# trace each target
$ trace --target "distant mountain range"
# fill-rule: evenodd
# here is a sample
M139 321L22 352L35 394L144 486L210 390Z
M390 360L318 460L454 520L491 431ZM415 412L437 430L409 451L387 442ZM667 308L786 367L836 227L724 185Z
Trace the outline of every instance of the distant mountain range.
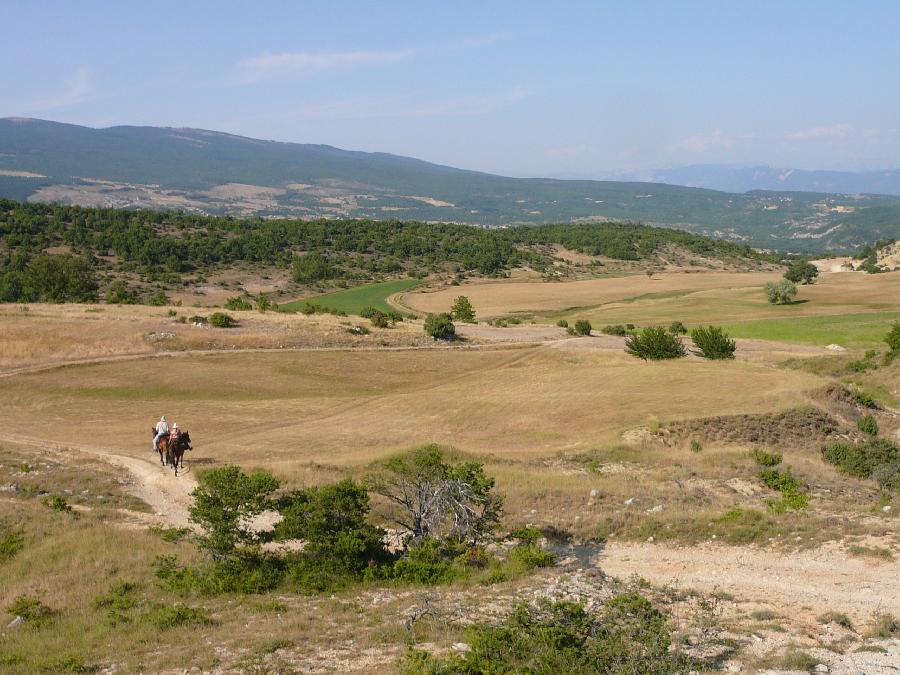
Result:
M702 164L670 169L616 172L601 176L605 179L635 181L661 182L670 184L740 193L756 190L779 191L800 191L826 193L900 195L900 169L852 172L846 171L804 170L787 168L773 168L765 165L739 166L712 164Z
M887 236L900 238L900 197L866 194L756 190L741 194L655 182L511 178L453 168L390 154L347 151L329 146L264 141L206 130L123 126L100 129L25 118L0 119L0 196L20 200L126 208L162 208L201 213L293 217L342 217L462 222L484 226L554 222L639 221L747 243L756 247L792 250L848 250Z

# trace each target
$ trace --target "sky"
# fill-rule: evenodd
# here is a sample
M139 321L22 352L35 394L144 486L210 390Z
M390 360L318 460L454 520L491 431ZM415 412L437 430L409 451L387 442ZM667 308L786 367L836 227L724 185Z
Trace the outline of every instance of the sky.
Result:
M203 128L280 141L329 144L346 149L389 152L454 166L516 176L602 177L616 171L711 163L758 164L792 168L857 170L900 167L900 1L868 1L564 2L495 1L417 2L226 2L125 2L0 0L3 35L0 45L0 117L25 116L99 127L125 124Z

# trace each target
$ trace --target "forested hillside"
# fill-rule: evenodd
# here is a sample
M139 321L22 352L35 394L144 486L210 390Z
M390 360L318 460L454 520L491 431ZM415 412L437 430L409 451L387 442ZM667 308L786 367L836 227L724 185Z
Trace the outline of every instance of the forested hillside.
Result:
M190 213L264 217L390 219L455 222L487 226L573 222L643 222L727 239L762 248L795 251L847 250L900 234L900 197L819 193L758 191L738 194L658 183L514 178L458 169L391 154L348 151L329 146L264 141L204 130L145 127L90 128L31 119L0 119L0 197L40 202L106 207L176 209Z
M70 291L63 281L46 289L51 268L66 278L68 273L84 276L93 268L136 274L146 280L177 283L185 273L204 273L238 263L280 267L295 265L295 276L301 281L335 278L362 280L377 274L401 273L423 275L449 267L490 276L521 264L542 271L550 262L541 248L554 243L585 254L634 261L654 254L662 245L673 244L700 256L724 259L770 259L745 246L670 229L618 223L566 224L487 229L460 224L336 219L301 220L219 217L150 210L102 209L23 203L0 199L0 299L7 301L34 299L56 300L89 298L97 285L78 283Z

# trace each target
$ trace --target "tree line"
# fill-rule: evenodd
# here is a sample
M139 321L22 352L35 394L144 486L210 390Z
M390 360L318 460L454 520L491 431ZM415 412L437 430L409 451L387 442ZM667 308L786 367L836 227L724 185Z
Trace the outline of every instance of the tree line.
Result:
M662 244L673 243L701 256L773 259L746 246L670 229L620 223L562 224L485 229L462 224L364 220L301 220L223 217L171 212L33 204L0 199L0 301L82 301L88 297L79 286L77 292L51 292L38 287L28 270L45 256L47 249L63 247L84 263L67 261L53 273L58 286L66 287L75 280L91 276L79 266L138 274L150 282L180 283L182 275L237 263L284 267L294 266L294 277L301 284L332 278L362 281L378 274L423 274L448 268L485 275L495 275L524 264L540 271L550 266L550 258L534 248L554 243L582 253L633 261L652 255Z

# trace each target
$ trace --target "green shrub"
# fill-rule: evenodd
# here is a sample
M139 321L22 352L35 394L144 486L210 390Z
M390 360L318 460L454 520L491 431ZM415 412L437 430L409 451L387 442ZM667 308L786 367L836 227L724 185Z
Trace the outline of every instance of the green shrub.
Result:
M72 507L68 503L66 499L61 495L48 495L42 499L42 503L49 508L62 513L73 513Z
M252 310L253 306L251 301L247 298L243 296L234 297L228 298L225 303L225 309L236 311L247 311Z
M879 432L878 424L876 419L872 414L868 414L861 417L857 422L857 426L860 431L870 436L877 436Z
M452 318L449 313L442 313L438 314L429 314L426 318L424 325L424 331L430 336L435 339L448 340L452 340L456 337L455 327L453 323Z
M681 321L673 321L670 325L668 329L671 334L675 335L682 335L687 334L688 330Z
M155 605L145 617L146 621L159 630L165 630L182 627L211 625L215 623L213 619L203 609L195 608L178 603L172 606L164 605Z
M455 300L452 306L451 315L454 320L460 321L466 323L476 323L476 317L474 309L469 299L465 296L458 296Z
M298 283L310 283L331 278L337 275L337 271L333 265L320 253L315 250L304 255L294 257L292 265L293 280Z
M298 310L305 315L324 314L329 314L337 316L347 316L346 312L325 306L317 303L307 302Z
M891 352L900 353L900 322L895 322L889 332L885 337L884 340Z
M795 283L786 279L775 282L770 282L766 283L764 288L768 301L773 304L789 304L797 294L797 289Z
M768 507L779 513L789 510L800 510L806 508L809 502L809 495L804 492L801 484L792 474L789 466L783 472L773 468L765 468L760 470L758 474L761 481L768 487L781 493L780 499L776 501L768 501Z
M107 623L112 626L132 623L134 619L132 611L136 608L139 603L136 593L139 588L137 584L125 581L119 581L112 584L107 592L95 598L92 604L95 609L107 611Z
M199 315L195 315L188 318L188 322L195 324L204 325L208 323L207 317Z
M605 602L597 614L588 613L582 605L565 601L552 603L544 600L536 608L521 603L503 623L495 625L478 624L469 628L467 638L470 649L463 654L437 658L424 652L410 651L401 666L403 673L578 673L588 675L604 673L652 673L661 675L687 672L689 664L669 651L671 640L664 615L637 593L627 592L616 596Z
M373 326L377 328L389 328L391 324L387 316L383 313L377 310L369 317Z
M584 319L580 319L575 322L574 327L575 334L581 336L588 336L591 334L592 328L590 321Z
M7 613L13 617L20 616L25 620L26 624L34 628L39 628L47 625L53 622L57 616L58 612L44 604L40 598L24 595L20 595L6 609Z
M755 463L759 466L768 467L774 467L781 463L782 459L782 454L778 452L768 452L759 448L753 448L750 454Z
M0 527L0 564L9 560L23 548L24 544L24 539L21 533L17 531L6 531Z
M265 294L260 293L257 297L256 303L257 305L257 310L262 313L264 313L270 309L274 309L273 304Z
M212 326L219 328L229 328L234 327L238 324L235 319L226 313L220 312L216 312L209 316L208 321Z
M837 442L827 445L822 451L823 458L828 462L837 466L841 472L854 477L874 480L885 490L900 490L900 445L883 438L872 438L865 442L859 443Z
M568 328L569 324L567 320L565 319L561 319L555 324L559 327L564 328Z
M631 323L626 323L625 328L627 329L625 330L631 331L635 330L635 325Z
M872 628L869 632L869 637L884 638L890 638L900 634L900 620L888 613L877 613L874 624Z
M679 338L661 327L648 327L638 333L627 338L625 344L625 351L632 355L645 360L660 360L686 357L686 349Z
M431 585L447 583L453 579L455 575L452 563L452 557L443 547L441 543L434 539L426 539L420 544L409 549L406 556L395 562L391 574L392 578L405 583Z
M690 444L690 448L692 452L698 453L702 451L702 446L699 440L694 439L696 440L692 440Z
M690 333L692 342L702 356L708 359L718 360L723 359L733 359L736 348L736 343L720 327L712 326L695 328Z
M370 334L369 329L361 325L355 325L347 328L347 332L356 335L366 335Z
M155 292L149 297L148 301L149 305L154 306L164 306L169 303L169 299L164 291L160 290Z
M830 611L818 617L818 622L824 624L833 623L852 631L853 627L852 621L850 619L846 614Z
M873 409L877 409L878 405L874 398L867 393L859 389L849 389L849 393L852 399L858 404L863 407Z
M600 329L603 334L618 336L623 336L627 335L627 331L623 325L607 325Z
M819 274L818 268L812 263L805 261L795 261L784 274L784 278L794 283L811 284L815 281Z
M107 304L137 304L139 301L137 294L126 285L124 281L116 280L109 288L106 295L105 300Z

